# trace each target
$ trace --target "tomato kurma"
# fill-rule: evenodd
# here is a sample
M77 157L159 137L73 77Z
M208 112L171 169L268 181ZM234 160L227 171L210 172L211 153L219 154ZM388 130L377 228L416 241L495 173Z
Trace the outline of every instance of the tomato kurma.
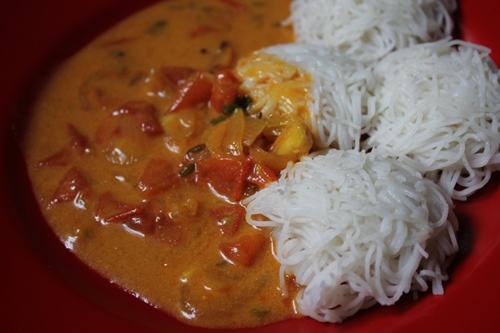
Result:
M65 246L91 267L132 294L190 324L207 327L249 327L273 322L296 316L293 306L294 281L290 277L288 294L280 289L279 266L273 255L269 233L245 224L245 210L239 201L275 179L280 169L297 157L297 151L276 154L273 146L282 129L297 120L284 119L264 120L247 112L253 101L239 89L239 81L232 70L239 58L265 46L292 41L292 30L279 24L289 15L289 0L172 0L159 3L137 14L105 33L60 66L41 92L28 121L23 147L34 192L46 219Z

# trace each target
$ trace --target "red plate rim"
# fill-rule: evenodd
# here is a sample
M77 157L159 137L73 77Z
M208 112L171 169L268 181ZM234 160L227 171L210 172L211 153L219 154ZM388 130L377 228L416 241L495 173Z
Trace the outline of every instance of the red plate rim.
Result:
M3 214L0 244L0 258L3 272L0 276L0 289L2 295L3 330L8 332L59 331L64 329L74 332L102 331L139 332L179 331L186 332L211 332L227 330L209 330L186 326L121 290L86 267L72 256L55 237L44 223L34 201L23 167L22 157L15 143L16 131L12 130L13 119L27 111L40 80L46 76L54 65L72 54L98 34L119 20L156 1L112 0L89 0L70 4L63 0L32 1L31 0L4 1L0 5L0 36L4 46L0 56L4 74L0 92L1 122L0 208ZM426 295L416 302L405 300L400 306L372 309L340 325L325 325L309 319L291 320L255 329L226 331L252 333L291 329L302 332L361 332L369 329L378 332L420 332L424 330L466 330L489 331L498 325L496 319L498 308L496 299L500 294L500 265L500 223L500 210L495 208L500 198L500 177L496 174L487 187L457 208L461 226L460 239L462 251L452 270L452 280L446 285L445 296ZM500 8L500 2L492 0L462 0L458 26L463 39L489 47L496 62L500 62L500 38L496 33L496 14Z

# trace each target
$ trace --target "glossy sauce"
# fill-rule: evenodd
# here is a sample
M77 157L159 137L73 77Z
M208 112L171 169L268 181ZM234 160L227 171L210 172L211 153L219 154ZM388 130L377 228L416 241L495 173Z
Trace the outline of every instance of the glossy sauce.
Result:
M234 65L238 58L262 47L292 40L292 31L278 23L288 16L289 0L173 0L159 3L135 15L104 34L60 67L41 93L30 117L23 145L33 189L44 215L65 246L93 268L134 295L190 324L207 327L253 327L296 316L292 302L292 294L284 296L279 283L279 266L273 255L271 241L266 231L255 229L240 221L245 211L236 199L214 194L212 184L199 182L187 163L198 158L205 139L204 133L218 114L205 104L169 114L179 89L165 80L165 68L188 68L211 72ZM221 253L221 249L244 243L251 237L265 248L246 261L234 263Z

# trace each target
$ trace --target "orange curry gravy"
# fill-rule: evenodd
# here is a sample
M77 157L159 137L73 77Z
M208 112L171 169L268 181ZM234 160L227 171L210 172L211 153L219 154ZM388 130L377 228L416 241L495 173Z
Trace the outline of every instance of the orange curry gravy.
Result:
M223 90L222 101L213 100L213 88L216 78L235 83L230 75L218 77L221 69L233 67L238 58L262 47L292 40L292 31L278 23L288 16L289 0L172 0L159 3L135 15L104 34L60 67L42 92L28 123L23 145L35 195L48 222L64 244L90 266L134 295L190 324L207 327L248 327L266 324L296 316L291 296L284 296L279 283L279 265L273 255L269 234L246 224L240 200L274 178L269 168L242 154L233 152L241 148L220 144L221 153L207 147L207 140L215 141L247 118L238 110L232 124L207 136L207 131L226 119L220 109L227 92ZM207 96L207 85L212 93Z

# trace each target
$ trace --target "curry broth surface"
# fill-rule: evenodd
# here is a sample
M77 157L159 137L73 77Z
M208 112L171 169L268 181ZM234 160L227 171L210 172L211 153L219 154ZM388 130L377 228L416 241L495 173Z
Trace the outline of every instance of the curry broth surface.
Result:
M266 249L250 267L230 263L221 256L218 245L234 236L223 234L213 214L219 207L232 209L236 205L214 195L208 187L201 187L187 177L153 195L145 195L137 189L141 182L141 175L148 166L170 167L159 182L178 177L179 168L188 149L202 142L201 134L211 119L218 116L206 107L184 111L181 116L170 120L160 135L147 126L152 114L160 122L176 91L162 83L159 73L164 66L179 66L207 70L221 66L233 65L236 59L262 47L292 40L292 31L278 24L288 16L289 0L202 0L192 1L174 0L159 3L126 20L101 36L61 66L41 93L28 122L23 146L35 195L48 222L64 244L90 266L134 295L190 324L208 327L248 327L266 324L296 316L291 299L283 297L279 282L278 265L272 253L272 246L267 234L242 222L238 234L265 234L268 242ZM105 193L111 194L111 202L136 206L144 205L167 216L169 222L151 238L143 230L110 221L103 221L96 212ZM56 194L66 176L70 179L65 192L72 193L70 186L83 186L75 198ZM124 116L116 116L117 112L123 112ZM122 106L133 103L129 109ZM142 120L142 129L136 126Z

